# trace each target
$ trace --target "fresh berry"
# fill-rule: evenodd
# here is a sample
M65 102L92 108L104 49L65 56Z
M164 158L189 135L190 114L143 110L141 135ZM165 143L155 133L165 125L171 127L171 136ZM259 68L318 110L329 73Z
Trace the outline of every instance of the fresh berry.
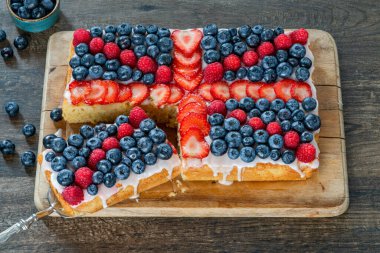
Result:
M277 66L278 62L276 57L274 56L265 56L262 60L262 65L264 69L275 68Z
M223 66L225 70L229 70L236 71L239 69L241 64L240 59L237 55L233 54L230 54L230 55L224 58L223 62Z
M189 56L197 50L198 50L203 35L201 31L197 29L194 29L190 30L176 30L172 32L171 37L174 43L174 47L181 51L184 55Z
M148 117L148 116L142 108L138 107L134 107L130 112L129 118L129 122L134 128L138 128L142 120L147 119Z
M64 149L63 154L63 156L67 159L65 160L72 161L78 154L78 149L72 146L68 146Z
M229 87L227 83L223 81L218 81L220 82L215 82L212 84L210 92L214 99L218 99L223 101L224 102L230 98L230 94ZM210 66L209 64L208 66Z
M157 83L159 84L155 84L150 90L150 96L154 104L159 107L167 103L168 98L169 100L170 94L170 89L168 85Z
M270 109L271 110L277 113L282 109L285 108L285 104L283 100L278 98L276 99L271 102Z
M120 149L116 148L112 149L111 149L106 152L106 159L111 162L112 165L116 165L121 162L122 157L122 153L121 153Z
M156 144L160 144L164 142L165 142L166 138L167 138L166 134L162 129L158 128L154 128L149 132L149 136L153 141Z
M246 92L247 96L253 99L258 99L260 98L259 91L260 87L264 84L263 83L257 82L249 82L246 87Z
M74 174L71 170L67 169L60 170L57 176L57 180L60 185L64 186L68 186L72 184L74 180Z
M251 118L248 122L248 125L252 127L255 131L261 129L265 129L266 126L265 125L261 119L262 118L256 117Z
M254 82L261 81L263 79L264 73L264 69L260 66L256 65L251 67L248 69L248 74L247 76L250 81Z
M253 136L256 143L261 143L263 144L267 142L269 137L269 135L267 131L262 129L258 129L260 130L255 130L254 134Z
M89 71L89 75L91 79L99 79L103 76L104 72L103 67L99 65L92 65L91 67L90 65Z
M101 80L94 80L90 81L90 93L88 93L85 97L85 103L91 105L96 104L103 103L106 97L108 88L107 85L107 83Z
M288 58L288 52L285 50L277 50L276 55L277 60L281 63L284 62L286 62Z
M313 161L315 159L316 155L316 149L313 145L308 143L304 143L299 146L296 151L296 156L298 160L305 163L309 163Z
M222 126L220 125L216 125L211 127L209 135L212 140L219 139L224 139L227 133L226 129ZM213 115L218 115L222 116L219 114L215 114Z
M252 98L248 97L246 97L242 98L239 102L239 108L243 109L246 112L248 112L252 110L255 106L254 100Z
M126 101L132 96L132 92L128 85L119 84L119 92L117 100L118 102L122 102Z
M76 46L81 43L86 43L86 44L90 43L91 39L91 35L90 32L85 29L80 28L80 29L75 30L74 34L73 35L73 45Z
M302 102L302 106L305 111L310 112L308 111L313 111L317 106L317 102L314 98L310 97L305 98Z
M310 73L308 69L304 67L300 67L296 69L295 74L297 80L301 81L305 81L309 79L310 75Z
M5 103L4 108L6 112L9 116L10 117L15 117L19 112L19 105L15 102L12 101Z
M71 205L76 205L80 203L84 200L84 196L83 191L80 187L75 185L76 186L71 186L65 187L62 193L62 196L65 201Z
M157 46L156 45L152 45L148 47L147 50L147 55L153 58L156 58L159 54L160 52Z
M284 34L280 34L274 39L274 43L277 50L285 50L289 49L292 45L292 40L289 36Z
M81 167L83 168L79 168L75 173L75 184L82 188L82 189L86 189L92 182L92 176L94 172L89 168L87 167Z
M110 42L108 43L106 43L103 48L103 52L107 59L115 59L119 58L120 54L120 49L116 43Z
M282 130L280 124L277 122L271 122L267 125L266 130L270 136L273 135L278 134L282 134Z
M215 49L217 44L217 41L215 37L213 36L207 35L203 37L201 41L201 45L202 49L207 50L211 49Z
M154 78L155 78L153 73L147 73L143 76L142 81L143 83L147 85L149 85L153 83L154 82Z
M174 84L170 84L169 86L170 90L170 96L167 101L168 104L173 104L178 102L183 97L184 93L184 92L181 88Z
M23 166L26 167L31 167L35 165L36 159L36 155L31 151L27 151L21 154L20 160Z
M86 96L90 94L91 92L91 86L89 82L85 81L84 82L78 81L74 81L70 83L69 87L72 104L76 105L84 101Z
M192 102L187 104L183 107L182 107L177 116L177 121L180 122L191 113L194 113L207 114L207 108L204 106L196 102Z
M211 83L220 81L223 77L223 67L221 63L217 62L216 62L208 65L207 65L203 71L204 75L204 79L206 83L207 82Z
M6 60L11 58L12 56L13 58L13 49L10 47L5 47L1 49L1 53L0 51L2 57Z
M310 58L306 57L302 57L304 58L300 59L299 64L301 67L304 67L308 69L312 66L312 62Z
M157 64L153 59L148 56L143 56L138 60L137 65L138 69L142 71L144 74L149 73L154 73L157 69Z
M172 146L167 143L161 143L156 147L156 151L157 157L163 160L168 160L172 156L173 152Z
M314 138L312 133L306 131L302 133L300 139L301 139L301 143L309 143L314 140L312 139Z
M172 54L164 53L160 53L158 57L156 58L158 65L165 65L170 66L172 63L173 59L171 55Z
M175 73L178 74L179 74L184 77L184 78L188 80L192 80L195 77L200 75L201 71L201 65L200 65L197 67L182 67L175 64L173 68Z
M133 131L133 127L129 124L127 123L125 123L121 124L118 128L117 138L119 139L119 140L123 138L123 137L130 136L132 135L134 130Z
M309 84L302 82L295 82L291 87L290 92L291 96L298 101L301 102L306 98L312 96L311 88Z
M263 29L262 33L260 35L261 40L264 41L271 41L273 39L274 35L274 31L271 29Z
M305 114L302 110L298 109L297 109L293 111L291 115L292 120L295 121L300 121L304 120L305 116Z
M102 149L105 151L112 150L110 149L120 148L119 141L114 137L109 137L105 139L102 144Z
M276 94L273 88L273 85L267 84L265 84L261 86L259 90L259 95L261 98L265 98L270 101L272 101L276 98Z
M208 122L207 123L206 115L197 113L189 113L188 116L183 119L180 123L180 127L179 129L181 136L185 134L190 128L199 128L203 134L204 136L208 135L210 128L210 126Z
M162 65L163 66L159 66L157 69L155 77L155 82L158 83L170 83L172 80L172 74L171 70L168 66Z
M243 110L239 109L236 109L232 111L228 114L228 117L233 117L239 120L240 124L242 125L246 122L247 116L245 112Z
M5 41L7 36L6 37L6 32L2 29L0 29L0 42Z
M109 172L111 173L106 173L104 176L103 181L104 185L108 188L110 188L114 186L116 182L116 177L115 173Z
M252 51L247 51L243 54L242 58L242 62L243 62L245 66L250 67L256 64L257 64L258 60L258 54L254 51L250 50Z
M296 43L296 44L291 45L293 46L289 49L289 53L290 55L291 56L295 58L299 59L303 58L306 54L306 50L304 46L300 44Z
M174 51L174 64L181 68L195 68L200 66L201 65L202 55L200 50L196 50L192 55L188 57L178 51Z
M266 111L262 113L260 117L264 123L265 124L269 124L271 122L275 121L276 116L274 112L272 111Z
M103 50L104 44L105 44L103 40L101 38L97 37L95 38L94 38L90 41L89 48L91 53L95 55L97 53L101 53Z
M180 74L174 73L174 75L173 77L176 83L185 90L192 91L198 87L198 86L201 82L203 78L203 76L201 72L198 75L190 80L187 79L187 78Z
M230 85L230 91L231 97L237 100L241 100L242 98L247 97L247 92L246 94L247 86L250 85L250 82L245 80L239 80L237 81L236 81L231 84Z
M23 50L26 49L29 43L27 38L24 36L20 35L18 36L14 39L14 43L13 43L15 47L19 50Z
M286 148L292 149L296 149L300 142L300 138L298 133L294 131L288 131L290 132L286 132L284 136L284 144Z
M211 102L207 109L207 110L208 115L212 115L212 114L216 113L223 114L221 115L226 116L227 112L227 110L224 102L220 100L215 100Z
M237 109L239 107L239 103L236 99L230 98L232 99L228 99L225 103L227 110L230 111Z
M321 126L321 121L319 116L313 114L309 114L305 117L304 122L304 124L307 129L311 131L315 131L319 129Z
M209 83L204 83L200 85L198 89L198 94L204 98L205 100L210 101L214 100L213 96L211 94L211 86L213 86Z
M226 141L225 141L221 139L215 139L217 140L213 140L210 147L211 151L211 153L215 155L216 156L220 156L224 155L227 151L227 145Z
M211 115L208 118L208 122L209 122L211 126L222 125L224 121L224 117L223 115L218 113L215 113ZM211 130L212 132L212 129Z
M278 66L277 64L276 71L277 75L282 78L289 78L293 72L293 67L287 62L281 62Z
M147 86L141 83L130 83L129 86L131 90L132 94L132 96L130 100L131 101L133 105L138 105L144 101L149 95L149 90Z
M255 159L256 155L255 150L251 147L243 147L240 151L240 156L241 160L247 163L249 163L253 161Z
M258 54L261 59L265 57L265 56L272 55L276 52L275 51L273 44L269 42L262 42L257 49Z
M181 140L180 140L182 155L185 158L199 158L199 159L207 157L209 153L210 149L209 145L207 143L204 139L204 135L200 129L198 128L189 128L185 134L181 136Z
M235 118L231 117L232 118L228 118L225 120L223 125L226 130L229 131L238 131L240 127L240 121Z
M126 50L121 51L120 56L120 60L121 64L126 65L127 65L132 68L136 67L137 59L133 51L131 50L126 49Z
M274 86L274 90L277 97L283 99L281 100L288 101L291 97L291 88L295 83L296 85L296 81L289 79L283 79L275 84Z
M308 37L308 33L306 29L302 28L299 29L294 31L290 33L290 37L293 43L299 43L303 45L305 45L307 43Z
M94 149L91 153L88 159L87 163L89 168L93 169L94 170L96 169L96 165L100 160L105 159L106 155L105 151L101 149Z

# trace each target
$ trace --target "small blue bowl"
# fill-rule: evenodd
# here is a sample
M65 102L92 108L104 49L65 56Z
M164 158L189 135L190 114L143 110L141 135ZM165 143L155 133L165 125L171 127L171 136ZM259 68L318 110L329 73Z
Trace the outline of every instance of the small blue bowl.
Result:
M25 31L35 33L43 31L48 29L54 25L58 19L59 18L60 10L60 0L56 0L56 4L54 9L46 16L42 18L38 19L24 19L15 14L12 10L10 6L10 0L7 0L7 6L11 16L16 26L21 29Z

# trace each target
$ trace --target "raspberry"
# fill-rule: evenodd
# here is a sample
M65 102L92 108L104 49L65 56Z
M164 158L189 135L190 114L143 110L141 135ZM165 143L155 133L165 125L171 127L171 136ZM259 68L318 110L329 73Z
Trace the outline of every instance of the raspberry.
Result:
M116 44L112 42L108 42L110 43L106 43L103 49L103 53L104 53L107 59L115 59L119 58L120 53L120 49L117 44Z
M246 122L247 116L245 112L243 110L239 109L237 109L233 110L233 111L229 113L228 118L231 117L233 117L239 120L239 121L242 125Z
M258 54L254 51L247 51L243 54L242 58L242 62L243 62L245 66L250 67L254 65L258 62Z
M145 112L141 107L134 107L130 112L129 118L129 122L134 128L138 128L140 124L141 121L147 118L148 118L148 116Z
M92 170L96 170L96 165L98 162L106 157L106 154L104 150L100 149L97 149L93 150L88 159L87 163L88 167L92 169Z
M121 124L118 128L118 132L117 137L119 140L124 137L129 136L131 136L132 135L134 131L133 127L129 124L128 123L125 123Z
M221 114L225 116L227 112L226 106L225 105L223 101L219 100L215 100L211 102L207 109L207 113L210 115L217 113Z
M204 81L210 83L216 82L222 80L223 76L223 68L222 64L218 62L214 62L206 66L204 70Z
M171 82L173 77L172 74L171 70L168 66L162 65L163 66L159 66L156 72L155 78L155 82L158 83L167 83Z
M120 148L119 141L114 137L109 137L107 138L103 141L102 148L104 151L107 151L114 148Z
M86 189L92 182L92 176L94 172L90 168L86 167L81 167L83 168L79 168L75 173L75 184L82 188L82 189Z
M91 40L91 36L90 32L85 29L81 28L76 30L75 31L73 35L73 45L76 46L81 43L85 43L88 44Z
M286 148L294 149L298 146L300 142L300 138L297 132L293 131L288 131L284 136L284 144Z
M131 50L125 49L127 50L123 50L120 54L120 61L122 65L127 65L133 68L136 66L137 59L133 51Z
M258 54L261 59L265 57L266 56L274 54L275 50L273 44L269 42L262 42L257 49Z
M289 49L292 45L292 40L289 36L284 34L280 34L274 39L274 43L277 50L281 49L285 50Z
M143 56L138 60L137 65L138 69L140 69L144 74L147 73L152 73L156 72L157 68L157 63L151 57L147 56Z
M83 191L79 186L69 186L63 189L62 195L63 199L71 205L76 205L83 201L84 200L84 196Z
M252 127L255 131L261 129L265 129L265 125L262 120L258 117L254 117L252 118L248 121L248 125Z
M227 70L237 71L240 67L241 63L239 57L237 55L233 54L232 54L224 58L223 65L224 69Z
M280 135L282 134L282 130L280 124L277 122L271 122L267 125L266 129L269 135L280 134Z
M292 41L292 43L299 43L303 45L307 43L308 37L308 33L306 29L302 28L299 29L290 33L290 37Z
M91 53L94 54L99 53L103 51L104 43L104 42L101 38L97 37L95 38L94 38L90 41L89 48Z
M307 163L311 162L315 159L316 155L316 149L313 145L309 143L304 143L306 144L302 144L297 148L296 155L297 159L302 162Z

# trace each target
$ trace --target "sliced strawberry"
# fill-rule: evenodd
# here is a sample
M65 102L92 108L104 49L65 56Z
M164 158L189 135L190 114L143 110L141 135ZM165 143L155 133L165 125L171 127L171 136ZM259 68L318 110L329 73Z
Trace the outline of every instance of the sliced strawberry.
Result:
M260 99L259 92L260 87L265 83L259 82L251 82L247 85L246 90L247 96L252 98L255 99Z
M204 83L200 85L198 89L198 94L202 96L205 100L210 101L214 100L213 96L211 94L211 85L212 87L211 83Z
M200 96L196 94L192 94L190 93L183 97L183 98L179 104L178 108L179 112L185 106L189 103L193 102L197 102L203 106L207 107L207 106L203 98Z
M181 88L174 84L170 84L172 85L169 85L170 89L170 96L168 100L167 101L168 104L172 104L177 102L183 97L184 93L184 92Z
M180 74L174 73L174 79L177 84L184 89L190 91L194 90L201 82L203 78L203 75L201 71L196 77L190 80L186 79L185 77Z
M90 80L91 92L85 96L85 103L91 105L95 104L99 104L103 103L107 94L108 86L105 81L99 80L92 80L91 82Z
M191 113L207 114L207 107L202 105L197 102L192 102L187 104L178 112L177 119L178 122L182 122L183 119Z
M212 84L210 92L214 99L218 99L223 101L224 102L230 98L230 94L229 87L227 83L228 82L220 81Z
M172 32L171 37L173 41L174 45L175 48L179 50L186 56L190 57L192 53L198 50L203 34L200 30L196 29L192 29L190 30L176 30Z
M182 75L185 79L190 80L191 80L195 77L201 72L202 68L202 66L201 65L197 67L191 68L183 67L177 66L179 65L174 64L173 69L175 73Z
M181 142L180 140L182 156L185 158L199 158L199 159L207 157L209 153L210 149L208 144L204 139L203 135L200 129L196 128L190 128L185 134L181 136Z
M129 99L132 95L132 93L130 87L128 85L120 84L119 85L119 89L118 102L123 102Z
M310 85L304 82L297 82L293 84L290 91L292 97L301 103L305 98L313 96L312 95L312 93Z
M195 68L201 66L202 62L201 63L202 57L202 55L201 50L198 50L193 53L188 57L183 54L179 51L178 50L174 50L174 64L178 66L178 67L191 68Z
M292 85L296 84L296 81L289 79L283 79L275 84L274 87L275 92L278 98L285 100L283 101L288 101L290 98L291 100L291 92L290 92Z
M149 91L148 86L142 83L139 83L135 82L137 83L132 83L129 85L131 89L132 94L131 101L133 105L137 105L143 102L149 95Z
M272 101L276 98L276 94L274 90L273 85L267 84L265 84L260 87L259 92L260 98L265 98L270 101Z
M170 89L168 85L162 84L155 84L150 90L150 97L151 97L153 102L156 106L160 106L165 104L169 98L170 96Z
M103 81L106 83L108 90L107 88L107 93L103 103L106 104L110 103L114 103L118 101L119 90L119 86L117 82L113 81Z
M207 114L195 113L190 113L185 117L184 117L180 123L179 131L181 135L187 132L191 127L198 128L200 129L204 136L206 136L209 134L210 126L208 122L207 121Z
M72 81L69 86L70 96L72 104L76 105L84 101L85 97L91 92L91 87L89 82L87 81Z
M247 91L246 93L247 85L251 82L244 80L238 80L230 84L229 90L230 88L230 91L231 97L234 98L239 101L241 99L245 97L247 97Z

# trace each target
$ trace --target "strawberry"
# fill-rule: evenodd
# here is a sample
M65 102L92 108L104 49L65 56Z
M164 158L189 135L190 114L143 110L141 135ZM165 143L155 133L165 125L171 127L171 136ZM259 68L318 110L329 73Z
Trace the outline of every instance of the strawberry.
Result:
M222 64L218 62L214 62L206 66L203 71L204 77L205 82L207 82L211 83L220 81L223 77L223 68Z
M213 98L221 100L224 102L230 98L230 96L229 87L227 83L223 81L219 81L221 82L216 82L212 84L211 89L211 94L213 97Z
M131 109L129 116L129 122L134 128L138 128L140 124L141 121L147 118L148 118L148 116L144 110L140 107L137 106Z
M206 136L209 134L210 126L208 122L207 121L207 116L206 114L194 113L190 113L185 117L184 117L180 123L179 131L181 135L181 136L188 131L191 127L198 128L200 129L204 136Z
M170 96L170 89L168 85L162 84L155 84L150 90L150 96L154 104L159 107L165 104L169 98Z
M132 135L134 131L133 127L129 124L128 123L125 123L121 124L118 128L117 138L120 140L121 139L124 137L128 136L132 136ZM137 125L136 129L138 127Z
M300 142L300 138L298 133L294 131L288 131L290 132L286 132L284 136L284 146L287 148L292 149L296 149Z
M92 176L94 172L90 168L86 167L82 167L75 171L75 184L82 188L82 189L86 189L92 182Z
M105 139L102 144L102 148L105 152L106 151L116 148L120 148L120 145L118 140L114 137L109 137Z
M303 45L305 45L307 43L308 37L308 33L306 29L302 28L299 29L294 31L290 33L290 37L293 43L299 43Z
M135 82L137 83L131 83L129 86L131 90L132 94L131 101L133 105L137 105L143 102L149 95L149 90L147 86L145 84L139 83Z
M91 89L90 93L85 96L85 103L91 105L95 104L99 104L103 103L107 94L108 87L107 86L106 82L105 82L102 80L92 80L91 82L90 80L90 85Z
M254 51L250 50L245 52L242 57L242 62L243 62L245 66L250 67L257 64L259 58L258 54Z
M242 110L240 109L236 109L232 111L228 114L227 118L228 118L232 117L238 119L241 124L241 125L245 124L247 117L246 113Z
M174 63L173 68L174 72L183 76L184 78L188 80L192 80L195 77L200 73L202 69L201 65L198 67L194 68L180 67L175 64Z
M92 169L92 170L96 170L96 166L99 161L103 159L105 159L106 155L105 151L101 149L94 149L91 153L87 161L87 163L88 167Z
M156 72L157 68L157 64L155 61L155 60L148 56L142 56L137 62L137 68L143 72L144 74L148 73L152 73Z
M224 102L220 100L215 100L210 103L211 104L207 107L207 111L208 115L212 115L212 114L216 113L223 114L221 115L226 116L227 112L227 109Z
M118 101L119 89L119 84L114 81L106 80L104 81L103 81L107 86L108 87L106 96L103 103L107 104L108 103L113 103Z
M299 146L296 151L296 155L297 159L301 162L308 163L312 162L315 159L316 155L316 149L312 144L308 143L304 143Z
M201 72L196 76L196 77L191 80L186 79L185 77L180 74L174 73L174 79L177 84L184 89L189 91L193 91L201 82L203 78L203 76Z
M269 42L264 42L260 44L257 49L258 54L261 59L265 57L265 56L272 55L276 52L275 51L273 44Z
M83 201L84 199L84 195L83 191L79 186L73 185L71 186L65 187L62 193L62 196L63 198L68 204L73 205L77 205Z
M288 35L284 34L279 34L274 40L274 42L276 50L281 50L279 49L285 50L289 49L292 45L292 40Z
M171 35L171 37L173 41L175 49L177 49L182 52L185 56L189 57L197 50L198 50L203 34L200 30L196 29L192 29L190 30L174 30Z
M161 67L160 65L157 69L155 77L155 82L158 83L169 83L171 82L173 78L171 69L167 66L163 65Z
M207 107L206 106L206 104L203 98L200 96L196 94L195 94L190 93L183 97L183 98L179 104L178 109L179 111L185 106L189 103L193 102L197 102L203 106Z
M247 86L250 82L246 80L236 80L238 81L234 81L231 85L230 83L229 91L230 89L231 98L233 98L239 101L243 98L248 96L246 92Z
M181 135L181 140L180 140L182 155L185 158L199 158L199 159L207 157L209 153L209 148L210 150L208 143L204 140L204 136L199 128L190 128L185 134Z
M133 51L131 50L126 49L122 51L121 50L120 57L120 61L122 65L127 65L134 69L135 65L136 67L137 59Z
M270 136L276 134L280 134L281 136L282 132L282 129L279 123L277 122L271 122L267 125L266 129L268 133Z
M250 125L255 131L261 129L265 129L265 125L261 119L262 118L256 117L254 117L250 119L249 118L248 125Z
M209 83L204 83L200 85L198 89L198 94L203 97L206 101L212 101L214 99L212 95L211 94L211 84Z
M73 105L76 105L84 101L85 97L91 92L91 87L90 82L86 81L72 81L69 86L70 96L71 101Z
M90 32L85 29L81 28L76 30L75 29L73 36L73 41L72 41L74 46L76 46L81 43L86 43L86 44L90 43L91 39L91 35Z
M249 82L247 85L246 90L247 96L257 100L258 99L260 98L259 93L259 91L260 87L265 83L259 82Z
M132 93L130 87L128 85L120 84L119 85L119 89L118 100L116 101L121 102L123 102L129 99L132 95Z
M120 53L120 49L116 43L110 42L108 43L106 43L103 48L103 52L105 55L107 59L115 59L119 58Z
M89 46L90 52L94 55L103 51L104 44L105 44L102 38L97 37L95 38L94 38L90 41Z
M202 55L201 50L198 50L193 53L190 57L188 57L181 53L180 51L174 50L174 64L181 68L193 68L200 67L202 63Z
M236 71L240 68L241 64L240 59L237 55L233 54L231 54L224 58L223 63L224 70L229 70Z
M301 102L306 98L312 96L312 93L310 85L304 82L295 82L291 87L290 92L292 97L298 101Z
M184 92L181 88L174 84L171 84L169 85L170 89L170 96L167 101L168 104L172 104L176 103L183 97L184 93Z
M276 94L273 88L273 85L267 84L263 84L259 89L259 94L260 98L265 98L271 102L272 101L276 98Z
M177 116L177 121L180 122L187 116L191 113L194 113L207 114L207 108L196 102L193 102L186 104L179 112Z
M289 79L284 79L280 81L279 81L273 86L277 97L285 101L285 102L289 100L291 97L290 88L291 90L292 85L296 83L296 81Z

